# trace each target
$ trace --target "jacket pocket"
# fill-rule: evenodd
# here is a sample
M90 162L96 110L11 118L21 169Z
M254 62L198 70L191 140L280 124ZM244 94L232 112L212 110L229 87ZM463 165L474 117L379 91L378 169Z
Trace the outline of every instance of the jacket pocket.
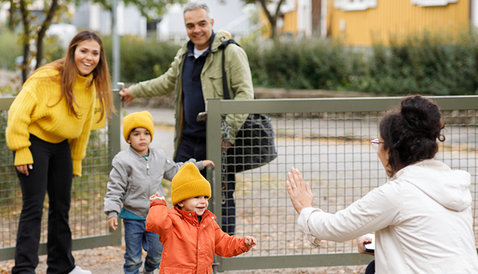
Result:
M213 96L216 98L224 98L223 84L222 79L222 75L220 76L211 76L209 77L212 87L213 92L214 92Z

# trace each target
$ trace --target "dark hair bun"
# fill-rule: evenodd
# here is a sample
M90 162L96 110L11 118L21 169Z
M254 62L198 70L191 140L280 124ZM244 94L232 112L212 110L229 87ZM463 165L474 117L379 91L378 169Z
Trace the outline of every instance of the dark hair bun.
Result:
M401 114L404 120L404 126L413 132L417 135L429 138L435 140L440 137L440 132L442 128L441 115L440 111L436 103L424 97L417 95L418 96L407 97L401 100Z
M422 160L428 159L432 159L438 151L438 145L437 140L444 141L444 136L440 134L441 130L444 126L441 119L441 113L436 103L424 97L416 95L401 99L400 109L395 109L387 112L384 116L380 124L380 135L384 141L384 149L389 149L389 164L391 168L392 175L399 169Z

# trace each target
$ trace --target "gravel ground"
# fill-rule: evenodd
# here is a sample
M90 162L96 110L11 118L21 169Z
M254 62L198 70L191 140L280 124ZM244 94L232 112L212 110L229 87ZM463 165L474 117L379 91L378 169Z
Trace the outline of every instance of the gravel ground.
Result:
M84 269L88 269L94 274L119 274L124 272L122 268L124 261L123 257L124 253L124 246L118 247L103 247L78 251L74 251L73 254L77 265ZM255 274L306 274L356 274L365 272L365 266L342 266L338 267L327 267L307 268L285 269L250 270L244 271L228 271L222 273L226 274L244 274L248 273ZM0 274L10 273L14 262L13 260L8 260L6 261L0 261ZM45 274L47 266L46 263L46 255L40 256L40 261L36 271L37 274Z

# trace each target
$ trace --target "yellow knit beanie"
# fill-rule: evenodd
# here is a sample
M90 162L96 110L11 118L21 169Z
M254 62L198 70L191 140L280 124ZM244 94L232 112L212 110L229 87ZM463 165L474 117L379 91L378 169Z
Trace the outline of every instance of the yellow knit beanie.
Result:
M128 115L124 117L123 122L123 133L125 141L127 142L129 138L129 135L133 129L140 127L145 128L150 132L151 137L151 141L152 141L154 133L154 125L152 115L147 111L143 111L141 112L135 112Z
M209 183L201 174L197 168L193 163L189 162L189 163L184 164L173 178L172 181L172 190L171 195L173 206L180 202L187 199L199 196L204 196L211 197L211 188Z

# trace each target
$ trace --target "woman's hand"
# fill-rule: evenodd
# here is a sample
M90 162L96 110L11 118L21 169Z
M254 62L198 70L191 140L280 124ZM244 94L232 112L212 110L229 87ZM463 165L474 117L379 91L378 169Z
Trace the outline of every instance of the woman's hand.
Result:
M296 210L299 215L303 208L311 207L313 203L314 196L312 192L308 183L304 183L302 176L298 169L292 168L288 174L288 179L286 183L288 193L295 210Z
M370 244L372 241L372 239L366 236L361 236L356 239L357 243L358 252L361 254L374 255L374 253L370 253L366 251L364 245L366 244Z
M26 175L27 176L29 176L29 170L32 170L33 169L33 165L31 164L26 164L24 165L17 165L16 168L18 171L19 172Z

